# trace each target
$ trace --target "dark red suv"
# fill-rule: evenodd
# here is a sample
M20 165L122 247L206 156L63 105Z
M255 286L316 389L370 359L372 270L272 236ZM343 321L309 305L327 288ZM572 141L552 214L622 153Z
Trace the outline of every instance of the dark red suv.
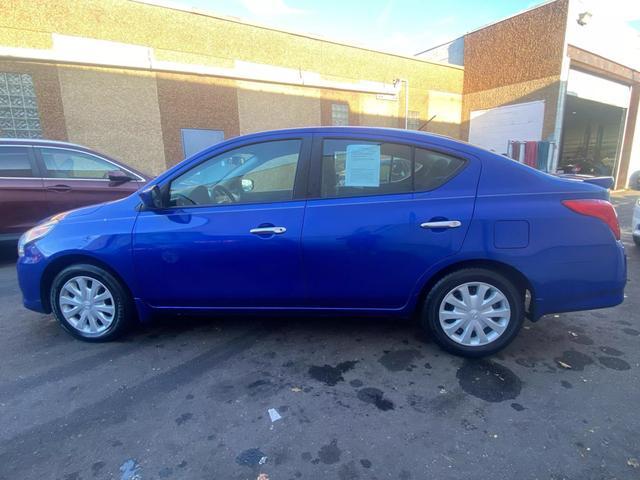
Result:
M0 139L0 241L15 240L24 232L43 219L56 213L79 207L117 199L133 193L148 181L149 177L104 155L81 146L63 142L33 139Z

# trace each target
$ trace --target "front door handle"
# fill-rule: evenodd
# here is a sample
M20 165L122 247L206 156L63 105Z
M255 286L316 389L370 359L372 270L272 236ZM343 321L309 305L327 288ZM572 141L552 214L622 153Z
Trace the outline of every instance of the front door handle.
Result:
M250 230L250 233L259 235L262 234L282 234L286 232L286 227L281 227L275 226L273 227L264 227L254 228Z
M62 184L59 184L55 185L46 187L47 190L52 191L62 192L66 192L71 190L71 187L67 185Z
M457 220L447 220L445 221L434 221L422 223L420 226L425 229L454 228L461 227L461 222Z

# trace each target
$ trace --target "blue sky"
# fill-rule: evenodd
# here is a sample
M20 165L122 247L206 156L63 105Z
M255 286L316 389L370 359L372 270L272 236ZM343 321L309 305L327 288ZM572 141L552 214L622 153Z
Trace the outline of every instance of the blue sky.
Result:
M303 0L173 0L179 4L289 30L308 33L337 40L410 55L427 48L452 39L469 31L531 7L542 2L527 0ZM640 17L635 6L626 7L632 3L640 5L640 0L608 0L610 5L620 1L619 9L623 12L629 11L627 20L640 31Z

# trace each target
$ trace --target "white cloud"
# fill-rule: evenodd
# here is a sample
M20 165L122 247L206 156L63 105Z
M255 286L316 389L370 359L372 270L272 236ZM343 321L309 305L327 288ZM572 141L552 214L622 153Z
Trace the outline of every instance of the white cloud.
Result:
M273 17L286 15L306 13L306 11L304 10L291 7L285 3L285 0L241 0L241 2L246 9L253 15L265 17Z

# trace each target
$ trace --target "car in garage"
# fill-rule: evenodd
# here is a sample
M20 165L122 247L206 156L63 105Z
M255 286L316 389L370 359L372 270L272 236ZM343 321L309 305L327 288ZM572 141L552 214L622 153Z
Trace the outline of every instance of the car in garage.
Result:
M43 219L57 213L87 205L118 199L129 195L137 190L149 180L147 176L109 157L82 146L65 142L37 139L14 139L0 138L0 203L2 210L0 217L0 241L16 241L20 235Z
M73 210L50 218L23 235L19 243L18 276L26 308L53 314L70 334L87 341L106 341L121 335L135 320L146 322L157 312L190 314L239 313L314 315L348 315L417 319L443 348L464 356L484 356L498 351L514 340L526 317L534 321L546 314L607 307L622 303L626 278L626 261L616 214L608 199L608 189L584 180L549 175L486 150L445 137L413 131L357 127L320 127L256 133L231 139L201 151L157 177L136 194L111 203Z

